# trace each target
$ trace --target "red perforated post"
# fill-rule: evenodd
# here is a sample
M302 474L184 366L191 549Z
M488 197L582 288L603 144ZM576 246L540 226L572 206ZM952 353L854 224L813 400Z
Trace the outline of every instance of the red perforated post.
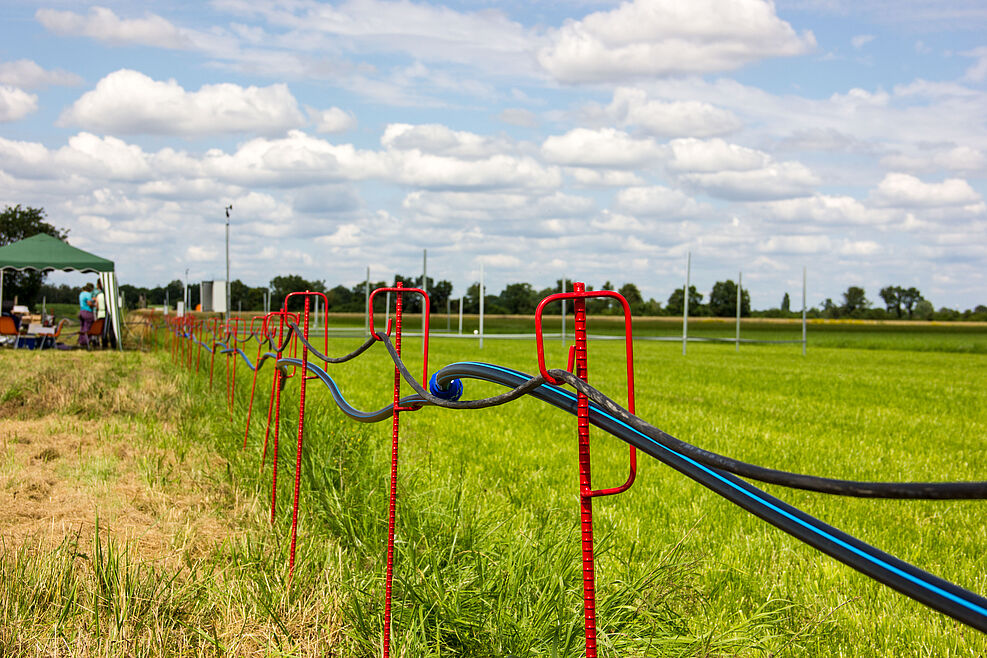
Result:
M636 475L636 450L631 446L629 475L625 483L617 487L593 491L591 484L591 466L589 436L589 401L587 396L577 390L577 427L580 485L580 511L583 572L585 640L587 658L597 658L594 546L592 514L592 497L621 493L627 490L634 482ZM548 374L545 362L541 317L544 307L550 302L563 299L573 299L575 315L575 343L569 353L569 370L581 380L588 381L587 339L585 301L589 297L611 297L620 301L624 309L628 394L628 409L634 411L633 357L631 317L629 305L624 297L612 291L586 292L584 282L575 282L571 293L554 294L542 300L536 310L536 339L538 355L539 371L549 383L558 384L562 383Z
M191 370L193 347L192 342L194 339L194 319L192 316L188 316L186 323L188 331L187 332L187 348L186 352L187 356L187 367L190 372Z
M303 342L302 357L302 375L300 379L300 390L297 445L296 450L296 461L293 508L289 560L289 584L293 575L297 533L297 527L303 442L306 382L308 378L307 366L308 360L308 346ZM306 291L300 295L304 296L304 308L302 320L303 337L307 343L309 336L309 305L311 296L321 296L325 299L325 294ZM284 305L287 307L287 297ZM289 297L297 293L291 293Z
M389 658L391 627L391 614L393 566L396 502L399 434L400 383L401 379L399 369L395 365L392 422L392 445L388 525L388 534L385 587L385 601L384 658ZM395 314L395 347L399 358L401 354L402 322L402 296L399 291L395 296L396 301ZM398 280L395 287L400 289L403 284Z
M383 654L384 658L389 658L391 634L391 614L396 506L399 434L399 413L403 411L415 411L417 407L400 407L400 392L401 376L400 371L395 365L394 374L394 389L392 419L392 445L388 527L387 558L385 580L385 601ZM395 292L395 313L393 326L395 333L395 351L401 356L403 293L415 293L421 295L423 299L424 326L423 347L424 352L422 382L428 382L428 346L430 326L430 308L428 296L423 290L415 288L404 288L400 281L392 288L378 288L371 293L368 305L369 323L372 332L377 337L373 314L373 299L380 292ZM385 333L390 336L392 325L389 321Z
M193 321L193 328L195 329L196 341L196 373L199 373L200 369L201 353L202 325L201 321Z
M214 365L216 349L218 326L218 319L213 318L212 328L211 332L212 336L212 348L210 360L210 390L213 386L213 381Z
M595 585L594 562L594 540L593 535L591 470L589 440L589 404L586 395L577 391L577 425L580 487L580 514L582 546L584 605L586 657L593 658L597 657L596 634ZM575 375L588 383L588 373L585 299L580 297L574 300L574 313ZM575 282L574 292L584 292L585 288L583 282Z

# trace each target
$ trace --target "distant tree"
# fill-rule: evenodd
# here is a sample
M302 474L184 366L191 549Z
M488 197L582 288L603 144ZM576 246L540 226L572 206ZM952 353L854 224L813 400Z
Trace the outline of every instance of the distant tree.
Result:
M913 315L913 310L918 302L925 300L918 289L914 287L911 287L907 289L899 289L899 296L902 304L907 312L909 319L912 319ZM919 318L923 320L928 318Z
M682 315L684 311L684 299L683 288L676 288L670 296L666 305L665 310L668 315ZM689 301L690 315L702 315L704 311L702 305L703 295L697 291L696 286L689 286Z
M526 283L511 283L506 286L499 296L499 300L500 304L508 314L529 314L534 313L538 300L537 294L530 284Z
M901 318L902 314L901 302L902 302L901 296L903 289L898 286L888 286L881 289L879 294L886 306L889 313L894 312L897 318Z
M451 297L453 289L453 284L447 280L441 280L433 284L429 290L433 312L445 313L447 309L447 302Z
M866 297L864 289L856 286L850 286L844 294L844 301L841 310L847 315L853 316L866 309L870 304Z
M64 241L68 235L68 230L62 230L46 221L46 214L43 208L23 207L19 204L12 207L8 206L0 213L0 246L4 246L41 233L47 234ZM13 300L16 296L20 304L31 306L37 302L40 289L46 275L42 272L30 271L23 272L5 271L3 274L4 300Z
M244 284L239 280L235 280L230 282L230 306L231 310L236 311L242 309L244 311L263 311L265 287L251 287ZM314 305L310 305L310 311L314 312Z
M709 314L715 317L730 317L736 315L737 305L737 284L730 279L726 281L719 281L715 283L710 294L708 305ZM745 317L750 316L750 300L748 291L741 288L741 315Z
M835 304L831 298L826 298L822 306L821 316L830 319L837 319L840 315L840 308Z
M643 297L638 287L633 282L628 282L621 286L618 291L628 302L632 309L644 302Z
M271 297L271 310L277 310L283 308L285 298L292 292L313 291L321 292L325 290L325 282L320 280L308 281L298 275L290 274L276 276L270 281ZM303 307L302 297L292 297L289 303L289 311L300 311Z
M934 306L927 300L921 299L915 303L914 311L909 314L910 319L914 315L915 319L922 320L928 320L932 318L934 311Z
M789 293L785 292L781 303L780 310L784 313L790 313L790 298Z

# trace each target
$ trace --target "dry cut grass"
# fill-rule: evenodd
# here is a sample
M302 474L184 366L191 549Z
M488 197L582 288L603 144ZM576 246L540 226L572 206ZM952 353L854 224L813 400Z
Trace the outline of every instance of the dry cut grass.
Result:
M197 422L194 400L183 391L182 378L164 365L165 355L78 352L34 354L10 351L0 354L0 367L10 374L0 388L0 656L193 655L221 653L260 655L284 651L299 655L327 655L335 639L337 605L325 595L304 597L305 589L288 594L271 567L280 549L279 540L266 525L256 496L245 493L229 481L227 464L210 449L211 442L196 432L209 432L209 424Z

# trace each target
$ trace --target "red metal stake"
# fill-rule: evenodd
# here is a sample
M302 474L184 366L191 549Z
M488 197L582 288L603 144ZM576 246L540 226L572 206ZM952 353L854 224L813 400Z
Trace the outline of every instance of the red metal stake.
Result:
M389 504L387 555L385 584L384 641L383 652L384 658L389 658L391 627L391 610L396 503L399 433L400 386L401 380L400 372L395 365L394 376L394 387L392 421L392 447ZM402 296L400 292L395 295L396 300L395 315L395 346L397 354L401 357L402 317ZM399 280L394 287L399 288L404 286Z
M390 491L389 502L387 560L385 580L385 623L383 649L383 658L389 658L390 650L392 620L391 611L394 562L394 546L396 511L399 435L399 413L405 411L416 411L417 407L400 407L400 392L401 376L400 371L395 365L392 422L392 446ZM429 298L423 290L416 288L404 288L402 282L397 282L394 288L378 288L371 294L368 305L369 323L372 331L376 333L373 311L373 301L376 294L383 292L395 292L396 303L394 320L395 332L395 349L399 357L401 352L403 300L401 296L405 293L417 293L423 298L424 325L423 347L424 351L422 377L422 381L428 381L428 349L430 320ZM392 326L389 321L385 334L390 335Z
M586 658L597 658L594 557L591 472L589 437L589 405L587 395L577 391L577 412L580 489L580 506L582 551ZM585 298L576 298L574 302L575 322L575 375L588 383L588 375ZM574 285L574 292L584 292L585 288L583 283L577 281Z
M294 494L289 563L289 585L293 576L295 557L301 469L302 459L305 401L306 383L308 378L307 369L308 346L303 344L302 357L302 375L300 379L300 393L297 446L296 451L296 465L294 487ZM304 338L308 341L309 331L309 295L304 296L303 330Z
M597 639L595 593L594 543L593 535L592 497L617 494L627 490L634 482L636 475L636 450L631 446L629 454L629 474L625 483L617 487L593 491L591 484L591 466L589 436L589 400L585 394L577 390L577 426L580 484L580 515L583 574L585 639L587 658L597 658ZM589 297L604 297L615 298L622 304L624 311L628 393L628 409L634 414L633 348L630 307L625 298L617 293L610 291L586 292L584 282L575 282L571 293L560 293L551 295L540 302L536 310L536 335L539 371L550 384L561 384L546 372L541 316L546 304L556 300L573 299L575 315L575 343L569 351L569 371L584 381L588 381L587 341L585 300Z
M202 341L203 323L200 321L198 324L198 337L196 349L197 350L196 361L196 373L199 373L200 369Z
M214 318L213 322L212 335L212 348L210 366L210 390L213 386L213 379L214 365L216 349L216 332L218 331L217 322Z

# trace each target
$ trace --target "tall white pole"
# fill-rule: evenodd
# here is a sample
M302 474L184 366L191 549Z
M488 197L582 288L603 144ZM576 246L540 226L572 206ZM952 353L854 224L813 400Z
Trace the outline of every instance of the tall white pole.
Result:
M802 304L802 351L803 357L806 353L807 340L806 323L806 268L804 265L803 268Z
M225 318L227 323L229 322L231 305L230 292L230 262L229 253L230 231L230 212L232 209L232 203L225 208L226 220L226 265Z
M684 289L683 325L682 352L685 356L687 351L688 327L689 297L691 265L691 252L687 252L687 264L686 279Z
M451 296L447 296L447 333L451 333Z
M566 300L564 298L561 302L561 341L563 348L565 348L566 342ZM565 293L566 283L565 277L563 277L561 281L561 293Z
M739 352L740 336L741 309L742 297L742 272L738 272L737 295L736 322L736 351Z
M484 270L482 262L480 268L479 295L479 347L481 350L483 346L484 328L484 301L485 296L484 285Z
M369 323L369 311L370 283L370 269L369 265L366 269L365 292L365 333L368 337L370 332Z
M458 334L462 336L463 322L463 306L464 296L461 295L459 302L459 313Z

